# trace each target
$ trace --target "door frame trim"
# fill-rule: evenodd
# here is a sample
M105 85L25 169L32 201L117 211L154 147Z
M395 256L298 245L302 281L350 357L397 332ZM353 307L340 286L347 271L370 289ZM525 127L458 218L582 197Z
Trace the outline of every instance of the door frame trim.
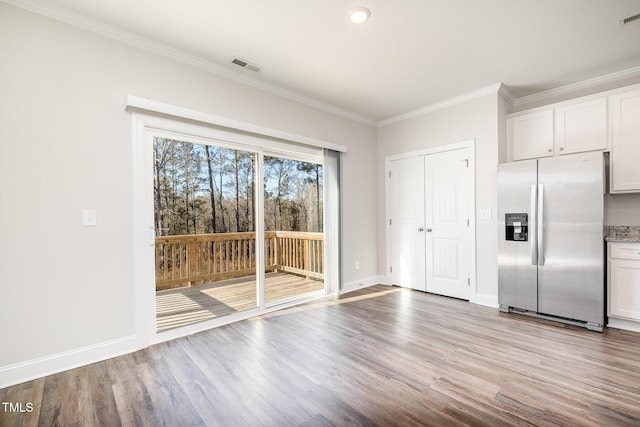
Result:
M475 139L471 139L458 142L440 145L424 149L387 156L385 158L385 226L386 246L385 251L386 256L385 271L386 282L391 284L390 275L391 247L390 212L391 214L390 197L390 185L389 174L391 170L391 162L395 160L400 160L413 157L430 155L450 151L462 149L468 149L470 153L469 164L470 172L468 185L470 189L468 202L470 207L469 218L469 277L470 281L469 298L469 302L478 303L476 280L476 214L475 191L476 176L475 175Z

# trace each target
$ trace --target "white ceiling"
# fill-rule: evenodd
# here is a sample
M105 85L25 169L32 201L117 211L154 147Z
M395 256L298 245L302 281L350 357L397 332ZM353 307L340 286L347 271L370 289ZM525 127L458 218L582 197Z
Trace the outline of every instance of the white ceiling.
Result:
M97 21L162 44L245 75L245 80L258 79L269 84L354 114L366 121L375 122L503 82L517 98L640 66L640 19L621 28L618 24L619 19L640 12L640 0L287 0L5 0L10 3L33 9L44 8L59 14ZM360 4L372 10L371 19L357 26L348 20L347 10ZM236 56L264 68L258 73L242 69L230 63Z

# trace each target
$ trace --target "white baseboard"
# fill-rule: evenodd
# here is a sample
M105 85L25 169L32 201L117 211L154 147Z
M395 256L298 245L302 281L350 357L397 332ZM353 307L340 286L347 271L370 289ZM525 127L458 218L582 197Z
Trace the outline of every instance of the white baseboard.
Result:
M359 289L371 286L378 284L386 284L386 277L382 276L372 276L365 278L354 281L348 282L344 282L339 292L340 294L350 292Z
M0 389L42 377L104 360L121 355L133 352L137 350L137 337L134 335L117 339L88 346L28 361L2 367L0 367Z
M384 285L391 285L391 284L387 276L385 275L381 275L377 276L378 283Z
M387 276L383 275L379 275L353 282L345 283L341 293L346 292L375 284L389 285L390 283ZM498 308L499 306L497 295L485 294L477 293L474 299L469 302L493 308Z
M613 318L609 317L607 327L609 327L631 331L636 332L640 332L640 322L633 321L622 319Z
M493 295L487 294L476 293L475 298L472 302L476 304L485 306L493 308L498 308L499 306L498 299L497 295Z

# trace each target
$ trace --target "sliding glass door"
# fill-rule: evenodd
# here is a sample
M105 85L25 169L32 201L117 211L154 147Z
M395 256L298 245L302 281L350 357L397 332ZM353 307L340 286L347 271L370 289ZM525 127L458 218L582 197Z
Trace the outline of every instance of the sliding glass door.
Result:
M325 294L325 173L321 151L301 153L236 144L220 140L157 131L152 133L153 179L153 211L155 282L155 331L159 333L201 322L230 317L241 318L237 313L258 313L266 308L298 301Z
M324 292L324 237L323 192L324 177L322 164L316 161L305 161L286 157L265 155L263 164L265 245L265 303L271 305L291 301L313 293Z
M158 332L255 308L259 305L256 277L257 266L256 211L256 169L257 153L228 147L190 142L178 139L155 137L153 143L154 169L154 209L156 296L156 328Z

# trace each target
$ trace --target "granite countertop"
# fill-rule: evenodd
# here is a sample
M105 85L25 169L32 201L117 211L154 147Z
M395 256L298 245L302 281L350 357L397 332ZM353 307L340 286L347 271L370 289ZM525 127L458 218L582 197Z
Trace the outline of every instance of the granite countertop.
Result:
M640 243L640 226L609 226L607 235L605 237L606 242L617 242L636 243Z

